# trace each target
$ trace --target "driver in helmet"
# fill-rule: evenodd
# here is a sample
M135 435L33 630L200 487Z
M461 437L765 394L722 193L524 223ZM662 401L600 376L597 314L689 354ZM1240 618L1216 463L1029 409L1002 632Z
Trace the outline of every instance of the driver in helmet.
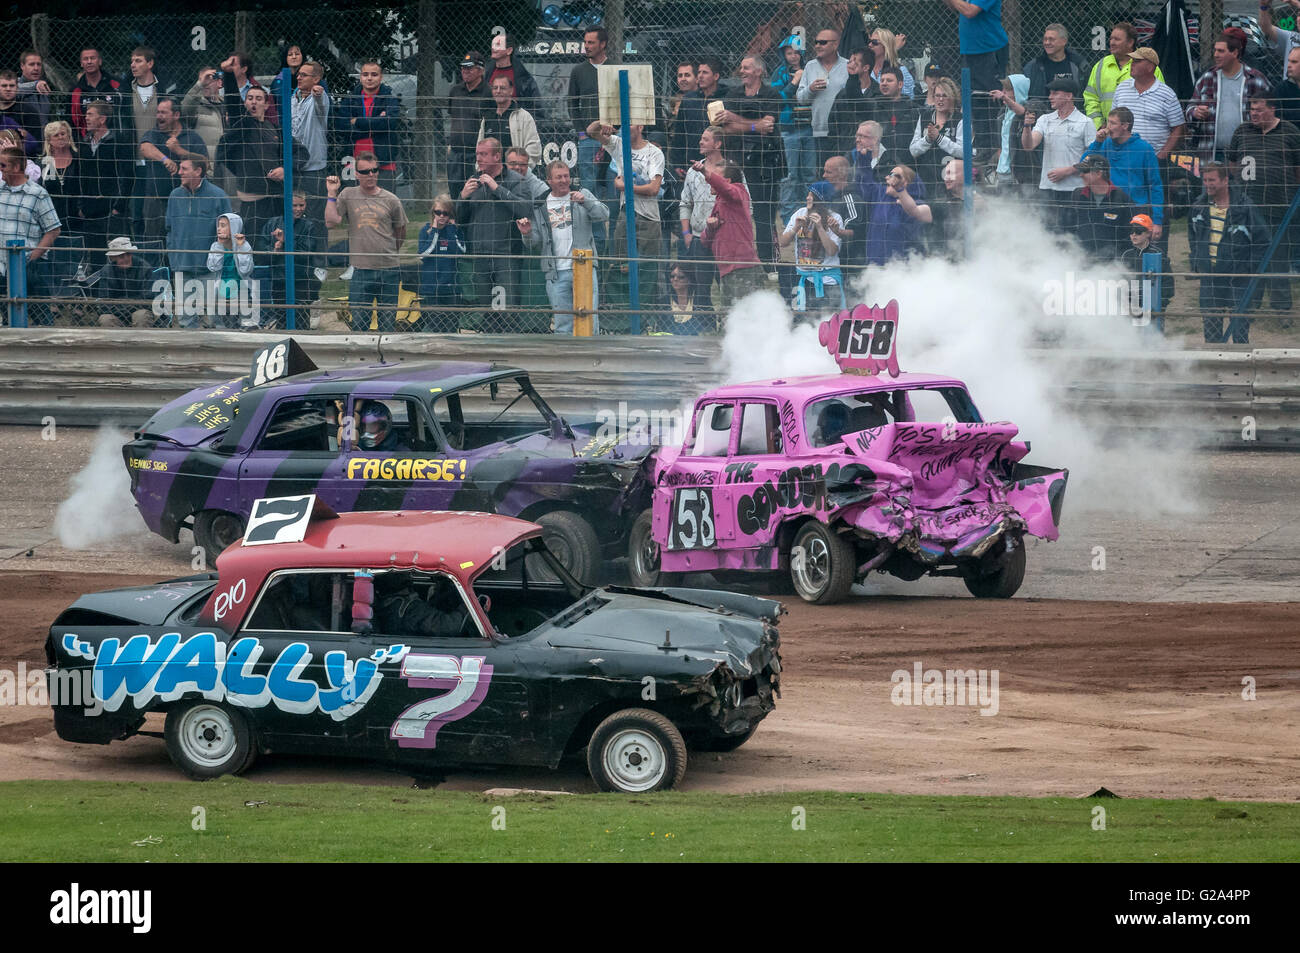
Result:
M449 581L440 577L435 577L427 600L416 591L408 572L394 571L375 574L375 618L377 631L385 635L404 637L451 637L461 634L467 620L465 610L458 593Z
M393 426L391 413L386 404L378 400L369 400L364 403L359 412L358 435L358 444L361 449L366 450L391 452L410 450L400 439Z
M838 401L831 401L819 412L817 427L816 442L818 446L829 446L840 440L845 433L850 432L849 423L849 410L844 404Z

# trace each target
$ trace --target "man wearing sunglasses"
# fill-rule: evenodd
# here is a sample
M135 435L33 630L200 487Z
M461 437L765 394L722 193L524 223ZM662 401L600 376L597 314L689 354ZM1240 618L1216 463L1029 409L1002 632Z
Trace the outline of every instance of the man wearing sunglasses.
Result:
M374 152L358 153L354 167L359 185L340 191L340 178L333 175L326 178L327 196L325 218L327 227L339 226L346 218L348 225L349 263L354 270L349 289L349 304L353 331L366 332L370 326L372 301L377 301L378 331L394 332L399 290L399 252L405 240L408 221L401 203L394 194L379 187L379 160Z
M839 34L830 28L819 32L814 42L815 59L809 61L805 67L796 96L797 103L810 106L812 134L818 157L818 168L823 167L827 159L836 153L836 139L830 135L829 113L835 99L848 80L848 60L840 55L838 50Z

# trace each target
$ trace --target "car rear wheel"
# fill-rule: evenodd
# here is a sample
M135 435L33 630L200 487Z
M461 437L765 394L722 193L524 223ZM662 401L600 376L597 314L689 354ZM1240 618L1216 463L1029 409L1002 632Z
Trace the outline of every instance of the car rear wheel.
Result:
M1011 598L1018 590L1023 582L1026 570L1027 558L1023 539L1017 539L1013 550L1002 555L1000 565L993 572L968 575L964 581L971 594L978 598Z
M790 573L795 592L806 601L817 604L829 604L843 600L850 591L856 570L855 556L853 546L820 521L813 520L804 524L796 534L791 551Z
M652 512L646 509L634 523L629 534L628 573L632 585L636 587L664 587L681 585L683 573L664 573L660 567L660 549L652 534Z
M192 779L205 780L228 774L240 774L252 765L257 752L246 716L229 706L203 701L195 701L168 712L164 734L169 757Z
M535 520L543 529L543 539L547 548L569 571L576 579L587 585L597 585L601 561L601 549L597 535L587 520L573 512L558 510L544 514Z
M244 521L237 515L226 511L214 510L203 510L195 518L193 531L196 544L204 550L206 568L210 570L215 566L216 558L228 547L243 538L245 528Z
M626 709L610 715L597 727L588 744L587 758L589 771L598 788L606 792L641 793L669 789L679 783L685 775L687 760L687 749L681 733L671 721L660 713L647 709Z

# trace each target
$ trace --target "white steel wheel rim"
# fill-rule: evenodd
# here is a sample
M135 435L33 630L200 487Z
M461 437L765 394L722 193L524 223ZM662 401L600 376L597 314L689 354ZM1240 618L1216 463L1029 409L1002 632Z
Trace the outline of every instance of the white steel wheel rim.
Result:
M603 762L607 775L621 791L637 792L649 790L659 783L666 774L668 766L667 754L661 742L652 734L640 729L626 729L617 733L606 742L603 753Z
M227 762L237 747L235 727L228 713L215 706L196 706L183 715L178 736L182 750L189 759L195 763L207 767L217 767Z
M830 574L830 552L825 539L818 535L812 535L805 540L802 564L795 569L796 580L804 591L813 594L819 594L826 584Z
M635 551L638 563L637 570L643 574L648 574L658 571L660 564L659 548L651 533L646 533L639 541L639 545L635 547Z

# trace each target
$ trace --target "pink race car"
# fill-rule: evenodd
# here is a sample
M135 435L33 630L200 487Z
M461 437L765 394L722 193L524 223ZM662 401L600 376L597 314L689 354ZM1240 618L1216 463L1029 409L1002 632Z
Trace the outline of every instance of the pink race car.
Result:
M661 448L654 462L652 508L640 514L629 535L629 573L636 586L678 585L682 573L708 571L725 581L733 572L763 573L783 587L787 572L795 592L810 603L835 603L874 569L912 581L926 574L960 576L975 597L1008 598L1021 586L1026 566L1024 535L1056 540L1068 471L1022 464L1030 445L1016 440L1015 424L984 421L960 379L899 371L896 357L897 303L884 308L860 306L825 321L819 335L846 373L761 381L717 388L697 399L688 438L681 447Z

